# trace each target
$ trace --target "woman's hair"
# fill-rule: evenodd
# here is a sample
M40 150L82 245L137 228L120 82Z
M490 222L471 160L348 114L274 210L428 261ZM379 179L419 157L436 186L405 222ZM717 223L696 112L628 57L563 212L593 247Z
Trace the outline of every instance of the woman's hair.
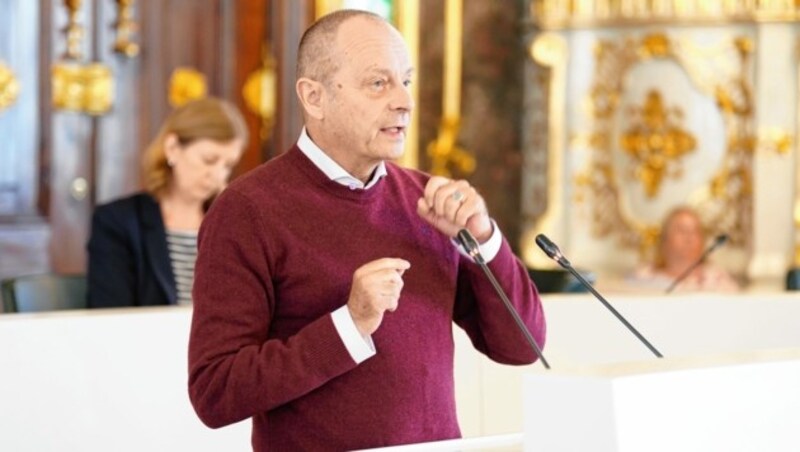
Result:
M238 108L229 102L218 98L208 97L192 101L172 111L163 123L159 132L146 149L143 156L142 176L144 189L154 196L158 197L164 192L172 178L172 171L167 160L165 148L165 141L169 135L175 135L180 146L186 146L198 140L206 139L222 143L226 143L237 139L242 142L242 148L246 147L248 139L248 130L245 122Z
M670 210L662 222L658 245L656 249L654 264L655 268L663 269L666 265L666 257L664 251L668 230L673 222L679 215L686 214L690 215L696 219L701 226L701 231L703 235L703 240L705 237L705 230L698 214L693 208L685 205L681 205Z

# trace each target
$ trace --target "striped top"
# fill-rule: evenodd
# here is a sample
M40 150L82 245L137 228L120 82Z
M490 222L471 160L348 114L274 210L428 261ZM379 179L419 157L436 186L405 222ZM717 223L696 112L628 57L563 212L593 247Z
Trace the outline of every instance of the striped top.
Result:
M175 278L177 297L177 301L179 305L192 304L192 297L191 293L194 277L194 270L197 253L197 231L177 230L167 230L167 242L170 260Z

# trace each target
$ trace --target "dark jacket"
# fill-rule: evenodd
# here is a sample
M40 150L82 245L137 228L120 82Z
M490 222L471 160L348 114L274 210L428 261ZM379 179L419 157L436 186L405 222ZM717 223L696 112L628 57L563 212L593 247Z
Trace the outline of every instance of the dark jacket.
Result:
M105 307L143 306L176 304L176 285L168 252L165 227L158 203L150 194L140 193L97 207L93 213L91 235L87 246L89 259L88 270L88 306L92 308Z

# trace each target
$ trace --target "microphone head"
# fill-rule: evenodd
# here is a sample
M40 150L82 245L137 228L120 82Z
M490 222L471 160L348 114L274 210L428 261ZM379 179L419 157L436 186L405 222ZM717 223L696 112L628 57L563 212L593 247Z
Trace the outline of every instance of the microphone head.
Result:
M547 256L554 260L558 263L563 267L569 266L569 261L565 258L556 244L543 234L538 234L535 239L536 244L542 249Z
M480 250L479 245L477 241L471 233L465 228L458 231L456 238L467 253L474 259L480 263L482 261L482 257L480 254Z

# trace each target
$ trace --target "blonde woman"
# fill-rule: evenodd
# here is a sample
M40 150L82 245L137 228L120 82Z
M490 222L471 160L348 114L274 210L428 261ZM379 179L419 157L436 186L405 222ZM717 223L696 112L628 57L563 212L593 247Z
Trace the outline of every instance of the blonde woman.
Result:
M93 215L91 235L88 244L88 305L93 308L108 307L190 304L196 246L197 232L210 202L226 185L233 168L238 162L248 139L247 129L241 114L235 106L221 99L203 98L186 104L174 110L164 122L160 131L143 154L143 192L97 207Z
M700 260L708 245L704 228L697 212L687 206L679 206L670 211L663 221L659 245L654 263L637 270L633 276L634 282L650 284L652 288L661 290L667 288ZM680 292L715 291L726 292L734 292L739 290L739 286L735 279L725 270L707 261L703 261L692 270L674 289Z

